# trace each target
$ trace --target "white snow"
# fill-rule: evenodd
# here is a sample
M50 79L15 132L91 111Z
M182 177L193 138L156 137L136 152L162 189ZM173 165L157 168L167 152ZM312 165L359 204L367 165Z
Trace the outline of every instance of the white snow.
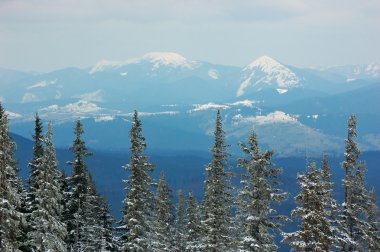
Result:
M103 122L112 121L116 118L114 116L110 115L101 115L103 116L99 116L94 119L96 123L97 122Z
M101 95L102 90L100 89L97 90L93 92L85 93L74 98L80 98L81 100L91 102L89 101L98 102L102 102L104 101L102 96Z
M121 67L126 66L130 64L136 64L144 62L149 62L153 65L152 70L156 70L161 66L168 66L174 68L181 68L194 69L199 63L195 61L191 61L187 59L181 55L173 52L150 52L138 58L133 58L123 61L118 61L102 60L95 64L89 72L91 74L109 69L117 69ZM129 73L125 72L124 73L120 73L120 75L125 76Z
M23 96L22 101L20 102L25 103L34 102L39 101L39 99L35 94L31 93L25 93Z
M51 105L47 107L40 109L41 111L56 112L58 111L59 107L57 104L52 104L54 105Z
M21 116L23 115L13 112L9 111L5 111L5 112L9 119L14 119L23 117Z
M313 114L315 115L308 115L305 117L310 118L316 120L318 119L319 115L317 114Z
M46 87L50 85L54 85L57 81L57 79L49 81L47 81L45 80L37 83L33 85L27 87L26 89L29 90L35 88L41 88Z
M279 94L283 94L289 91L287 90L289 89L283 89L277 88L279 89L276 89Z
M115 69L120 67L128 63L125 62L117 61L102 60L98 62L92 67L92 68L89 72L89 74L94 74L94 73L103 71L106 69Z
M219 104L217 104L210 102L211 103L203 104L193 104L194 109L187 111L191 113L192 112L203 111L213 109L226 109L231 108L227 105Z
M246 88L250 86L256 86L260 84L265 84L269 85L274 84L279 88L289 88L293 87L298 86L300 81L296 74L288 68L275 60L267 56L262 56L246 66L243 70L245 76L237 92L237 96L240 96L244 94Z
M217 79L219 78L219 74L217 70L213 69L210 69L208 72L209 77L213 79Z
M378 63L372 63L368 65L365 70L366 73L373 76L374 77L379 77L380 75L380 64Z
M55 99L58 100L62 97L62 93L58 90L56 92Z
M191 69L193 69L195 62L191 62L181 55L171 52L152 52L146 54L140 58L140 61L144 61L142 60L148 61L154 64L153 69L157 69L158 68L162 65L164 65L176 68L179 67Z
M280 111L276 111L265 115L261 115L248 117L244 117L240 114L234 116L233 119L236 120L235 124L244 123L252 123L261 125L265 124L284 123L296 123L298 122L296 118L295 117L285 113L285 112Z
M84 113L97 112L103 109L95 104L88 101L82 100L77 101L79 102L69 104L61 108L62 112L73 113Z
M138 112L139 116L149 116L164 115L175 115L179 114L179 111L164 111L160 112Z
M236 106L243 106L252 108L253 106L253 104L257 103L256 101L245 99L247 100L243 100L232 103L227 103L227 105Z

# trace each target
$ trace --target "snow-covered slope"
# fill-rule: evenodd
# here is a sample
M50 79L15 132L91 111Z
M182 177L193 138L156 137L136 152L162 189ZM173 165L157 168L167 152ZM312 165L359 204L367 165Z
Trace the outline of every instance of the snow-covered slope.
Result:
M275 60L270 57L266 56L262 56L249 64L242 70L243 74L243 79L237 91L237 96L242 96L246 92L248 88L254 88L254 90L259 90L266 87L281 88L282 90L295 87L300 85L300 78L293 72L287 67Z
M129 65L136 64L147 63L151 65L151 70L153 71L161 67L161 66L165 66L173 68L183 68L191 70L195 68L199 64L198 62L189 60L179 54L171 52L151 52L141 56L143 57L129 59L125 61L116 61L102 60L95 64L88 73L92 74L103 71L111 70L115 70Z

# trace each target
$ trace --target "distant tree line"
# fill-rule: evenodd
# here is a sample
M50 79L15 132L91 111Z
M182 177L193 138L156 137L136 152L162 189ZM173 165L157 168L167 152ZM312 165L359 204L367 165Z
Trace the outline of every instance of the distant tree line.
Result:
M275 237L282 236L282 242L287 244L295 251L380 251L379 215L374 187L368 190L365 185L365 163L359 160L360 151L356 142L356 119L354 115L349 116L345 153L345 160L342 164L345 174L342 185L344 189L344 200L340 205L333 197L333 186L328 158L325 154L320 165L313 161L308 164L305 172L296 176L300 190L295 198L296 208L292 210L290 216L281 215L275 210L289 195L280 189L280 178L283 169L276 168L272 161L273 151L264 151L260 149L256 133L252 131L246 143L239 143L243 154L236 164L245 171L240 176L240 186L234 188L230 179L236 175L230 164L230 156L223 129L220 111L217 111L213 145L211 149L211 161L205 168L204 197L202 202L198 202L191 191L186 195L180 190L177 195L176 205L173 205L173 194L162 172L157 182L151 175L155 168L145 153L147 145L142 133L142 124L135 110L131 128L129 132L130 144L129 163L123 167L126 171L125 188L125 197L123 201L122 219L116 222L110 213L106 199L98 193L85 159L92 155L82 138L84 131L80 119L75 123L74 140L70 148L74 160L67 162L72 168L72 174L68 176L58 169L53 140L52 126L49 122L45 134L41 120L36 113L35 122L33 156L29 163L29 178L25 184L18 176L17 162L14 157L16 146L9 134L7 114L0 103L0 251L192 251L278 251ZM299 226L292 232L282 232L283 225L294 220Z

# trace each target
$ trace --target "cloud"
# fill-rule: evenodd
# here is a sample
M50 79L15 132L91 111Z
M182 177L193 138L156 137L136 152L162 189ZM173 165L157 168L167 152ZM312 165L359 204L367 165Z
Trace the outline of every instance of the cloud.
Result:
M200 22L204 23L229 22L278 21L300 17L320 20L327 17L337 19L341 18L372 17L378 19L378 12L380 5L378 1L365 1L343 0L331 1L323 0L319 1L297 0L258 0L254 1L240 0L233 1L223 0L200 1L202 0L186 1L163 0L159 1L150 0L134 1L128 0L83 0L79 1L69 0L26 0L14 1L6 0L0 2L0 20L5 22L72 21L90 21L121 20L139 23L175 22L188 23Z

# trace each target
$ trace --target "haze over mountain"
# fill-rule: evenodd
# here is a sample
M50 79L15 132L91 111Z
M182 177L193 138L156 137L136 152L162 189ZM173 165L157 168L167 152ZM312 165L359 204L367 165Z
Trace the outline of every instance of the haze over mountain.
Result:
M194 60L190 60L176 53L152 52L141 57L122 61L113 61L103 60L86 69L68 68L48 73L32 74L12 70L0 69L0 95L12 120L11 130L29 138L34 113L38 112L44 119L53 121L55 131L63 134L57 134L57 145L63 147L69 145L73 121L77 118L83 118L90 146L94 148L107 149L125 149L131 113L136 108L143 117L144 127L152 149L180 149L205 150L209 147L208 140L213 128L214 110L220 108L225 119L225 128L229 141L233 143L232 150L236 150L235 143L245 138L253 128L257 130L263 144L276 150L279 155L319 155L323 151L338 153L342 150L347 115L354 113L358 115L361 147L364 150L380 150L380 129L374 126L380 123L380 112L378 99L380 92L380 65L375 63L364 65L332 67L316 69L297 68L278 61L268 56L262 56L243 67L227 66ZM99 133L107 129L110 134L106 137Z

